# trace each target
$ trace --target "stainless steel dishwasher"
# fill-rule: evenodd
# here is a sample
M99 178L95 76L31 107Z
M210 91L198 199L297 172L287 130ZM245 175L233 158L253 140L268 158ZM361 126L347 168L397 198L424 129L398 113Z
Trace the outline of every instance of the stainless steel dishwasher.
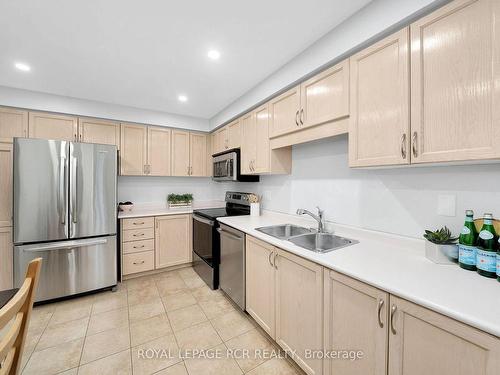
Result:
M220 223L220 227L217 229L220 234L220 247L221 251L220 260L219 283L221 289L243 310L245 310L245 235L244 233L226 225Z

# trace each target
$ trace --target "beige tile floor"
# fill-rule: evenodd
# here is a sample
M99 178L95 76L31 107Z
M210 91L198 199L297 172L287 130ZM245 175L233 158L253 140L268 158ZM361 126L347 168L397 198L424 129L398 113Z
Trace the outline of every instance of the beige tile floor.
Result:
M285 359L276 358L266 359L254 358L254 350L278 350L247 315L234 308L222 292L210 290L190 267L182 269L126 281L120 285L117 292L105 292L61 302L36 307L33 312L23 359L23 374L122 374L197 375L252 374L293 375L301 373ZM183 352L190 350L207 350L223 354L237 350L249 350L250 358L232 358L226 355L214 359L200 358L178 358L179 349ZM142 358L139 353L148 349L171 350L171 356L158 356L152 359Z

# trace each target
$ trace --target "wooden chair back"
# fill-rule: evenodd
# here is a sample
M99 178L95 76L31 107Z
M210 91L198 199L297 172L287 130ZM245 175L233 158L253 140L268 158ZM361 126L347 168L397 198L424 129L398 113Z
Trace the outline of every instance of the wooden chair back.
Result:
M25 341L39 277L42 259L38 257L29 263L25 280L19 290L14 296L0 311L0 329L4 328L11 322L4 336L0 338L0 375L14 375L19 373L22 353Z

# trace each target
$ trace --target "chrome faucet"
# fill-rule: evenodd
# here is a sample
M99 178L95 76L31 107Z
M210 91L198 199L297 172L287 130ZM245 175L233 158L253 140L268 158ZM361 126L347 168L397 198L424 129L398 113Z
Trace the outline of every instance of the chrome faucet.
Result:
M307 210L298 208L296 212L298 216L299 215L307 214L308 215L315 219L318 223L318 233L323 233L325 232L324 227L324 211L317 207L318 211L318 215L316 215Z

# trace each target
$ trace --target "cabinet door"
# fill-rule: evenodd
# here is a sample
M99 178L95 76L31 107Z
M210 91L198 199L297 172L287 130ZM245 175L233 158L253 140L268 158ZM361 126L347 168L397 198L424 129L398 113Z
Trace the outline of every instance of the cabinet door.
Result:
M206 169L206 176L208 177L212 177L212 168L213 162L212 158L213 150L213 138L214 140L213 134L207 134L206 138L207 144L207 148Z
M390 300L392 317L389 345L389 375L419 375L423 374L466 375L472 374L495 375L500 374L500 339L449 318L407 301L391 295Z
M408 27L359 52L350 58L350 72L351 78L350 97L349 140L349 163L350 167L408 164L410 160L409 149L409 68Z
M274 137L292 132L298 129L300 125L299 121L300 103L300 85L299 85L273 99L269 102L270 124L271 131L270 134L270 138Z
M1 258L0 267L0 291L14 288L13 287L13 255L12 232L12 227L5 227L0 229L0 260Z
M307 127L329 122L349 115L349 59L344 61L320 73L301 84L301 111L299 115L299 120L302 127Z
M411 25L411 43L412 47L411 64L411 91L412 103L411 107L412 135L412 163L489 159L500 157L500 90L498 84L500 80L500 2L496 0L457 0L422 18Z
M60 115L50 113L38 112L29 112L29 121L28 130L29 138L36 138L56 140L75 141L77 140L77 134L78 122L76 117Z
M155 217L155 264L157 269L191 262L192 258L191 247L191 215L172 215L168 216Z
M240 148L241 146L241 127L240 122L241 121L237 120L227 125L228 144L228 148L231 149L236 148Z
M167 128L156 127L148 126L148 161L147 166L148 175L157 176L171 176L171 130Z
M270 157L271 149L270 151L269 128L269 108L268 103L254 110L255 126L255 145L254 168L256 173L266 173L271 172Z
M1 190L0 199L0 227L12 227L13 186L12 168L13 166L13 145L10 143L0 143L0 192Z
M0 107L0 142L8 142L12 143L14 137L28 137L28 112L4 107Z
M246 310L270 337L275 338L275 270L272 262L275 255L274 247L250 236L246 236Z
M146 173L147 155L147 127L142 125L128 124L121 123L121 136L120 159L120 175L143 175Z
M242 174L253 174L252 164L256 158L256 146L257 148L256 138L255 117L253 111L243 116L240 120L240 122L242 129L241 156L241 166L240 166Z
M190 164L190 176L206 176L206 168L207 146L207 137L205 134L195 133L190 133L190 150L189 154Z
M119 123L108 121L85 118L79 118L78 121L79 124L78 129L78 142L103 144L116 145L119 149L120 141L120 128Z
M275 261L276 269L276 342L284 349L289 351L297 364L308 374L318 375L322 373L322 360L306 358L306 350L323 350L323 268L319 265L277 248L277 256Z
M227 126L226 126L222 128L217 132L217 152L221 152L226 150L229 149L229 145L228 130Z
M387 371L388 316L389 294L333 271L325 270L324 285L325 290L324 323L324 347L325 351L344 349L363 351L362 359L352 360L324 359L325 375L334 375L338 374L347 375L385 375Z
M188 176L190 171L190 133L186 131L174 130L172 132L172 176Z

